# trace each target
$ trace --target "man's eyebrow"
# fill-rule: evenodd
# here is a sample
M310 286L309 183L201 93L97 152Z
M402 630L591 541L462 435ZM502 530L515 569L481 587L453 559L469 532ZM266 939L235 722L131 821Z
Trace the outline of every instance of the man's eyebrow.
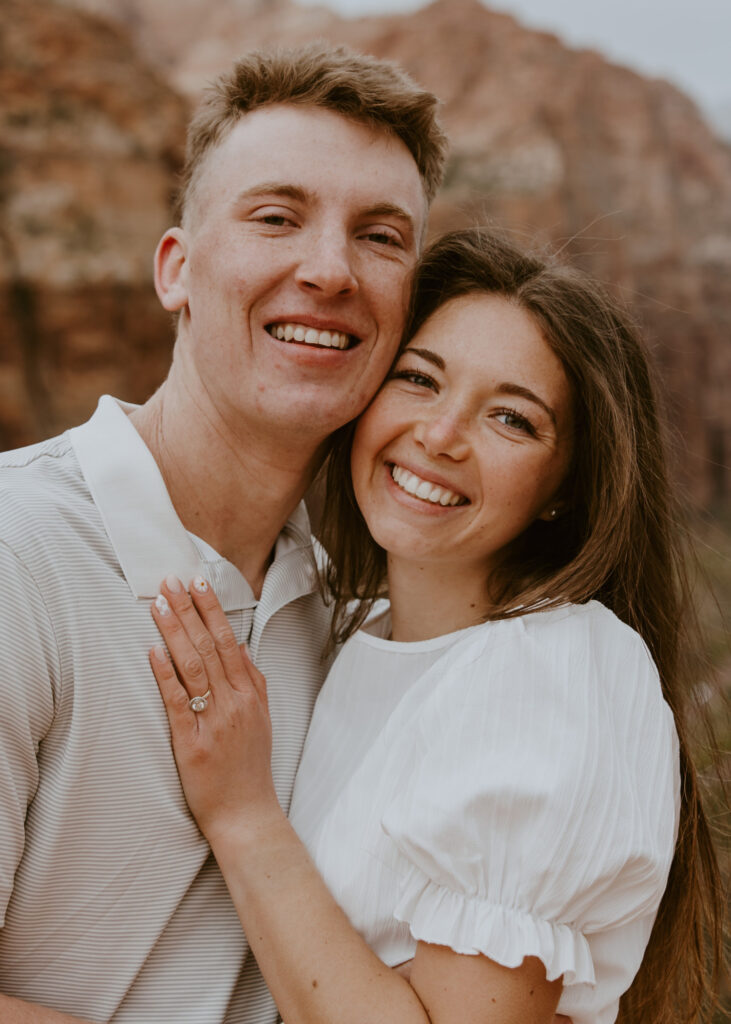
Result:
M291 199L300 202L305 202L308 197L307 192L300 186L284 182L276 182L263 182L241 192L237 197L237 202L252 198L268 195L278 196Z
M407 222L412 231L414 227L414 217L401 207L395 204L384 202L378 203L368 208L364 212L364 216L371 217L395 217Z
M530 389L518 384L510 382L502 382L497 389L500 392L524 398L536 404L544 410L550 418L554 426L557 426L556 414L552 408Z
M414 353L429 362L440 370L444 370L446 366L444 359L436 353L430 350L413 346L409 346L401 352L401 357L410 353Z

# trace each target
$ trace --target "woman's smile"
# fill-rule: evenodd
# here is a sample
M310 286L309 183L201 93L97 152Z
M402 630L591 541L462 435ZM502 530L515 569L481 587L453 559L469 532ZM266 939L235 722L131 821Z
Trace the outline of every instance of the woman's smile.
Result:
M432 479L430 473L428 478L399 464L386 464L392 479L399 489L422 502L433 505L444 507L453 507L468 504L468 499L457 491L438 483Z

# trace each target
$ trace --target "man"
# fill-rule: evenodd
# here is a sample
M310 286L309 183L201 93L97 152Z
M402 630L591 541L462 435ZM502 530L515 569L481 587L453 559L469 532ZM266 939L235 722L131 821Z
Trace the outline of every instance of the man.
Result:
M445 139L435 120L435 100L390 65L343 51L317 47L276 55L250 54L216 85L191 125L179 225L165 233L155 256L155 282L163 306L179 316L173 363L165 385L140 409L104 397L90 422L56 439L0 457L0 572L5 585L0 660L0 1016L7 1024L79 1021L272 1024L277 1017L212 858L185 806L170 749L165 716L146 657L158 637L148 609L164 575L212 580L238 636L267 677L274 733L273 769L281 803L287 805L311 709L325 670L321 656L329 622L317 586L303 495L326 453L328 435L363 410L390 365L402 329L412 269L443 168ZM206 713L204 699L190 713Z

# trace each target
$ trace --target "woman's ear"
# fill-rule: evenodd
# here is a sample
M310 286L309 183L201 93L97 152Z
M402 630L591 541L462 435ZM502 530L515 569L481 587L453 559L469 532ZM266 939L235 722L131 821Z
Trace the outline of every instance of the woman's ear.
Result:
M551 522L555 522L566 510L566 503L557 500L549 504L540 514L537 518L544 521Z
M154 260L154 281L157 294L164 309L170 312L180 311L188 302L186 265L187 257L186 235L182 228L174 227L165 232L156 249Z

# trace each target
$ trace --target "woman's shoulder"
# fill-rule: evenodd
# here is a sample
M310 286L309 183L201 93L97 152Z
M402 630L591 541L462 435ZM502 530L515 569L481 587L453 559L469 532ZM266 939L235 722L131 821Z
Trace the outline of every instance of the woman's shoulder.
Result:
M537 690L559 705L587 706L595 699L600 699L605 708L614 707L620 716L643 709L664 714L665 706L658 672L643 637L597 600L583 604L566 604L535 609L506 619L489 621L478 628L467 632L448 650L442 667L444 680L461 680L478 693L484 685L484 699L489 700L488 691L495 692L495 687L509 686L512 701L534 701Z
M514 652L543 650L554 655L562 652L565 659L589 648L605 648L616 657L640 655L652 663L647 646L640 634L600 602L594 600L583 604L569 603L539 606L503 619L487 621L476 629L467 631L453 650L475 655L491 653L502 647L510 647Z

